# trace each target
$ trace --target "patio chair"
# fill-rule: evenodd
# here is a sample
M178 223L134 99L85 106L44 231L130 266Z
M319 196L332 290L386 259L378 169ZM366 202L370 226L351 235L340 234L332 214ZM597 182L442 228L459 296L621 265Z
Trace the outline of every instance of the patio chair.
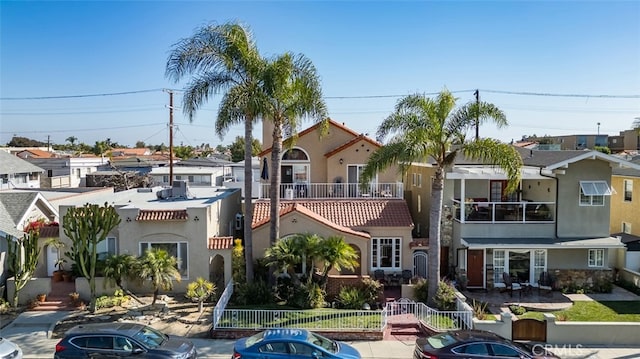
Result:
M503 272L503 281L505 285L506 290L508 290L510 294L511 297L513 297L513 293L514 291L518 291L518 292L521 297L521 292L522 286L518 283L514 283L511 277L508 272Z
M551 294L553 287L553 281L549 273L547 272L542 272L539 278L537 288L538 286L538 294L540 295L542 290L546 291L547 294Z
M386 277L384 271L385 270L379 269L375 270L374 269L373 277L374 279L382 284L386 284Z
M403 270L402 273L402 278L403 284L410 284L413 276L413 274L411 270Z

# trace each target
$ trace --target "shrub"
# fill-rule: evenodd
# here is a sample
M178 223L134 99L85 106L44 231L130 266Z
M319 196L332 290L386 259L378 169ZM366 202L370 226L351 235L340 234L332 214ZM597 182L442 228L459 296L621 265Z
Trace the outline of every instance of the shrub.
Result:
M340 308L347 309L362 309L364 303L368 303L365 297L364 291L358 288L352 287L342 287L336 299L339 304Z
M418 302L427 303L429 299L428 294L428 282L425 278L419 278L414 286L414 294Z
M525 312L526 314L526 308L523 307L518 305L509 305L509 308L512 313L516 315L523 315Z
M234 293L234 303L238 305L255 305L272 304L274 303L274 299L271 288L268 283L262 280L256 280L251 283L237 283Z
M444 281L440 281L438 287L434 301L436 305L439 310L454 310L456 307L456 301L455 288L449 283Z
M487 310L488 304L487 302L477 301L474 299L472 302L472 306L474 314L474 315L477 319L482 320L486 319L488 312Z
M558 321L568 321L569 319L569 318L568 314L564 313L557 313L555 316Z
M619 286L638 295L640 295L640 287L636 285L632 282L627 280L621 279L615 283Z
M369 278L363 278L362 283L362 292L365 302L369 304L373 307L379 300L383 288L381 283L373 279Z

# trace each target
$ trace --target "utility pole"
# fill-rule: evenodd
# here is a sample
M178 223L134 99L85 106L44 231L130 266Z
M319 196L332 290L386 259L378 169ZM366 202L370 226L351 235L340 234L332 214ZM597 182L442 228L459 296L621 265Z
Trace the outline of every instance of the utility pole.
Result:
M172 188L173 184L173 91L167 90L169 97L169 184Z
M47 151L50 152L50 147L51 149L50 142L50 135L48 135L47 138Z
M477 108L475 126L475 137L476 141L479 140L479 95L479 91L477 88L476 91L474 93L476 100Z

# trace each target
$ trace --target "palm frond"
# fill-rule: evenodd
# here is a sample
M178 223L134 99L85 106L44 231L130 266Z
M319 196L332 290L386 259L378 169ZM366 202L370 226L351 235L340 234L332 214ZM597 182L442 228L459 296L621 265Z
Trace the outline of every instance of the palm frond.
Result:
M487 138L469 142L462 148L465 155L472 159L482 160L485 163L499 167L504 170L509 182L506 189L507 193L515 191L521 179L521 169L523 165L522 157L513 146L506 144L494 139Z

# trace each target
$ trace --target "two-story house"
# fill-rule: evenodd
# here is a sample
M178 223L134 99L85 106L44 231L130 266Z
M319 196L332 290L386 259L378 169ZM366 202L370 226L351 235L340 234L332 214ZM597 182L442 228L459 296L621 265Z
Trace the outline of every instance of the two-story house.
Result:
M281 198L280 221L280 238L302 233L314 233L324 237L336 235L342 236L360 255L360 265L353 273L345 270L341 274L357 274L368 275L379 269L388 274L395 274L408 269L419 275L426 275L426 256L422 248L413 247L412 229L413 225L408 207L403 197L403 188L398 170L395 166L381 173L364 189L359 185L360 175L369 157L381 144L363 134L358 133L331 119L328 133L321 137L318 125L314 125L300 132L293 148L283 150L280 172L282 180L279 190ZM267 147L259 155L262 168L260 197L255 201L252 226L254 254L256 258L262 257L269 244L270 201L269 196L269 171L271 151L271 126L263 123L263 142ZM414 267L414 255L420 257Z
M550 273L555 279L557 287L561 287L569 284L586 285L612 279L614 263L618 250L624 246L619 239L609 235L609 219L612 190L611 185L612 167L623 166L640 167L617 158L594 151L539 151L517 148L523 159L522 179L515 193L506 193L506 176L502 170L491 165L468 160L461 156L445 176L443 211L442 245L450 248L448 261L458 275L466 274L469 287L486 288L503 286L503 272L521 282L536 285L542 272ZM430 198L430 180L433 170L428 164L410 166L405 184L415 218L427 217L428 205L424 200ZM429 218L423 218L415 229L425 233Z
M635 271L640 271L640 170L629 168L614 168L612 178L612 187L616 190L611 198L611 209L610 232L613 236L620 237L627 247L627 251L625 261L625 267ZM640 155L629 162L640 165Z

